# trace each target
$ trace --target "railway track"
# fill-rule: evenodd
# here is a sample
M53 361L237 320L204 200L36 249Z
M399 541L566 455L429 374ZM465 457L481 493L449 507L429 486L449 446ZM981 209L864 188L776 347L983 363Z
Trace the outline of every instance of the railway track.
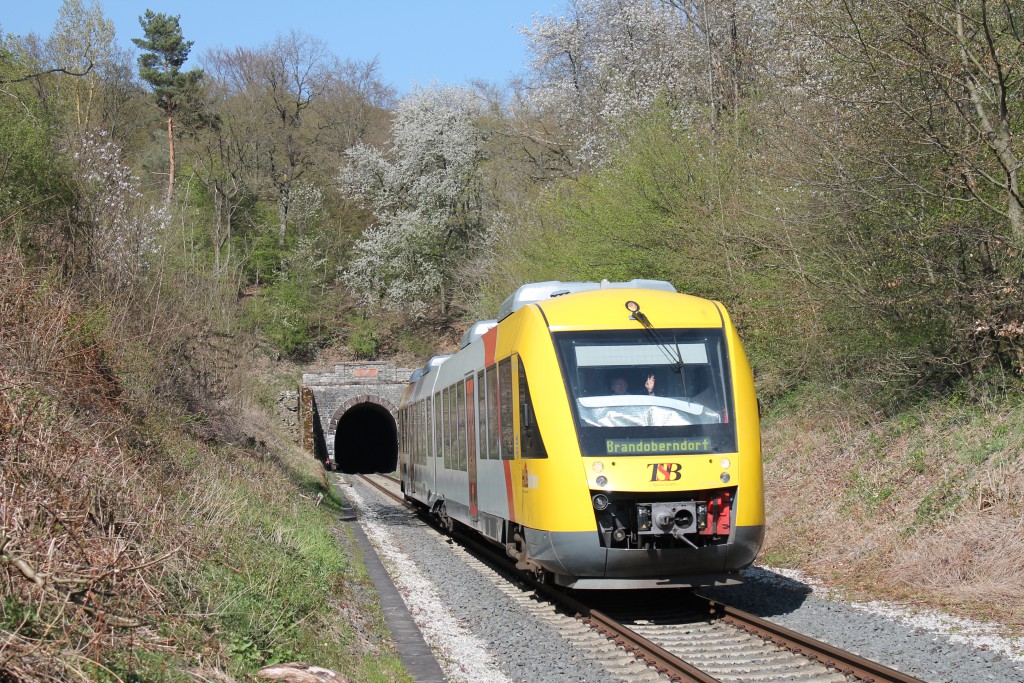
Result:
M525 592L542 596L566 622L583 623L646 665L661 680L703 683L734 681L836 683L858 680L874 683L921 683L918 679L689 591L673 591L669 601L665 591L606 592L569 595L514 571L514 563L493 546L470 535L454 533L453 537L488 567L528 587ZM377 475L361 479L396 501L411 508L399 491L399 480L390 476ZM568 623L557 628L572 630Z

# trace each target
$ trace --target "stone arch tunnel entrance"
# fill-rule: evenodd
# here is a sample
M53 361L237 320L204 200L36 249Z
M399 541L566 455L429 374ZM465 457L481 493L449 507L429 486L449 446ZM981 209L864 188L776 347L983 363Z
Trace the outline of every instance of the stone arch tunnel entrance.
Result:
M398 437L396 420L391 410L377 402L366 401L348 407L338 419L334 439L334 453L335 465L340 472L352 474L388 473L397 469L398 459Z
M393 472L396 468L398 457L398 410L412 370L398 367L387 361L337 363L332 370L303 373L300 406L304 447L327 468L349 473Z

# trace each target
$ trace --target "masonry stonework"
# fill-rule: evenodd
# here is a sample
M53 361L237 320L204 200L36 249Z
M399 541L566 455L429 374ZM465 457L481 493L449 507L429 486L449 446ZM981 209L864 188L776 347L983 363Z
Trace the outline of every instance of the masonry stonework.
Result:
M303 436L303 442L313 444L313 454L333 466L337 466L336 455L336 430L345 413L355 407L377 406L390 413L397 426L398 407L412 371L408 368L401 368L384 361L337 364L333 371L305 372L302 377L303 396L311 395L311 401L302 400L304 431L311 430L311 434Z

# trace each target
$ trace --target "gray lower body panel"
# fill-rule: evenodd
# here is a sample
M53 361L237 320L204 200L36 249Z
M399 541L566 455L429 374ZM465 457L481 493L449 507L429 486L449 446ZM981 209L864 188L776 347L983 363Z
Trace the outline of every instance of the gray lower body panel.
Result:
M528 556L556 576L557 583L578 588L608 588L711 585L733 582L739 571L753 563L764 536L764 526L735 527L731 540L723 544L699 548L641 549L619 549L601 547L597 532L549 532L526 528Z

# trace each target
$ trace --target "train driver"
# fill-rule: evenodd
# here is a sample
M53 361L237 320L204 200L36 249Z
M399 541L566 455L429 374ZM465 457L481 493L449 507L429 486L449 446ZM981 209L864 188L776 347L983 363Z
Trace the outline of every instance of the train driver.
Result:
M627 379L623 376L615 376L610 383L610 387L613 394L622 395L629 393L629 384ZM644 389L648 395L655 395L655 376L653 372L648 372L645 376Z

